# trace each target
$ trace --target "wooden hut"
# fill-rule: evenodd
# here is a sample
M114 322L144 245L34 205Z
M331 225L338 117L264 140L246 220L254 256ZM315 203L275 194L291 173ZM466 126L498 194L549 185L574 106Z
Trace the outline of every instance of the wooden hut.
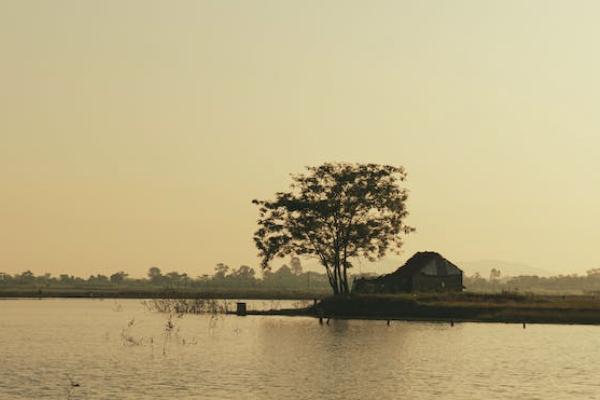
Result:
M404 265L400 267L394 272L374 278L362 278L354 280L352 289L353 293L390 293L436 291L461 291L464 289L463 282L463 271L438 253L428 251L426 252L418 252L409 259Z

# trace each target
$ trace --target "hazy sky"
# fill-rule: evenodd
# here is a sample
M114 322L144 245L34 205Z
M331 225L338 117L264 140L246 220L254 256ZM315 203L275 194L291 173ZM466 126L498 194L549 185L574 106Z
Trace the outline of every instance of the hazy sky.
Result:
M108 273L123 269L140 276L152 265L196 275L211 272L215 263L258 265L252 239L257 213L250 199L267 197L287 187L290 173L326 161L374 162L406 166L408 173L410 223L419 231L406 239L404 258L419 250L438 250L451 260L497 259L527 263L557 273L580 272L600 265L600 23L600 1L458 1L302 1L0 0L0 271L12 273L24 271L78 274ZM380 265L362 265L363 270L389 271Z

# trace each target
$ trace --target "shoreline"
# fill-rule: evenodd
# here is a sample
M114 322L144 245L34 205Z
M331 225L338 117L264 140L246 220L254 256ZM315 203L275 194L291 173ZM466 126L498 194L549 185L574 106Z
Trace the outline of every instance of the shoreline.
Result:
M158 299L162 298L181 299L220 299L229 300L236 299L259 300L319 300L328 296L328 291L313 290L315 291L276 289L243 289L233 288L229 289L183 288L40 288L0 288L0 299L30 298L34 299L55 298L77 298L120 299Z
M398 296L365 296L327 297L314 306L301 309L290 309L259 311L248 310L247 315L305 316L322 319L346 319L391 321L396 320L425 322L456 323L464 322L533 324L569 324L600 325L600 298L589 296L530 296L510 294L491 295L487 294L465 294L456 295L429 294Z
M550 324L555 325L573 325L600 326L600 319L594 321L584 320L563 320L543 319L533 320L517 318L513 319L508 319L502 318L496 319L492 318L486 319L464 319L442 318L418 317L410 316L381 317L365 315L355 315L351 316L343 315L324 315L321 317L324 321L328 320L338 320L375 321L390 322L394 321L409 322L423 322L445 324L453 325L463 323L494 323L524 325ZM273 316L296 317L307 317L317 319L318 321L319 317L313 313L302 312L292 309L283 309L279 310L257 311L247 311L247 316ZM237 316L235 312L228 312L227 315Z
M301 308L258 310L247 309L246 316L300 316L324 319L407 321L448 323L475 322L481 323L552 324L567 324L600 325L600 296L590 295L555 295L527 294L510 292L498 293L478 293L468 292L446 293L410 293L390 295L354 295L334 297L320 291L273 290L263 289L162 289L158 288L60 289L30 289L13 288L0 290L0 299L100 299L171 299L176 300L193 299L252 300L282 300L315 301L313 306ZM228 315L237 314L232 310Z

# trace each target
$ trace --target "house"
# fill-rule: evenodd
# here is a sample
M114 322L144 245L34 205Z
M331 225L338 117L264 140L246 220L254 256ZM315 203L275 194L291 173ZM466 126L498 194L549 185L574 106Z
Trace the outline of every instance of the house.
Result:
M438 253L428 251L426 252L418 252L411 257L404 265L400 267L394 272L374 278L360 278L353 281L352 293L388 293L411 292L434 291L461 291L464 289L463 282L463 271Z

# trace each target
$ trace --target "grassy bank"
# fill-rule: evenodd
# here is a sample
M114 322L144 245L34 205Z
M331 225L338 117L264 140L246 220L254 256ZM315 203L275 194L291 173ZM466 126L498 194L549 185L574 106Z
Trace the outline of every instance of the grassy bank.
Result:
M303 300L320 299L329 295L329 291L318 291L274 289L263 289L233 288L224 289L218 288L204 288L200 289L184 288L169 289L155 288L86 288L82 289L72 288L45 288L41 289L29 288L1 288L0 293L0 298L126 298L141 299L164 298L189 299L197 298L210 299L241 299L274 300Z
M489 322L537 323L590 324L600 324L600 298L596 296L551 296L525 295L512 293L490 294L461 293L445 295L436 294L371 296L327 297L316 306L300 310L284 310L269 312L259 312L256 314L300 315L322 316L328 318L427 320L432 321L466 321Z
M1 288L0 298L121 298L144 299L246 299L269 300L304 300L321 299L316 306L300 309L256 311L250 309L247 314L264 315L299 315L330 318L421 320L434 321L467 321L490 322L587 324L600 324L600 295L550 295L507 293L478 293L468 292L449 294L362 295L333 297L326 291L313 291L235 288L222 289L212 288L195 289L187 288L168 289L154 288L47 288L43 289L25 288Z

